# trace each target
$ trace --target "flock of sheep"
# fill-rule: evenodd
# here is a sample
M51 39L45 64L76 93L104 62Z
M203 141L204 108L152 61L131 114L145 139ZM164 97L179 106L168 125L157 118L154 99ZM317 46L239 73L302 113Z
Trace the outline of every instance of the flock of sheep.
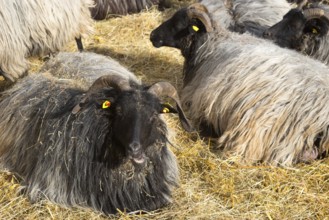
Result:
M203 136L217 139L214 149L222 152L225 157L239 156L242 163L251 164L263 163L278 166L291 166L299 162L309 162L327 156L329 149L329 76L329 46L327 42L329 26L329 7L320 3L299 0L293 4L284 0L202 0L178 11L149 34L154 47L173 47L180 50L185 60L183 72L183 88L179 91L168 82L158 82L152 85L145 85L131 72L114 60L95 53L84 52L81 39L92 32L93 19L105 19L117 14L135 13L154 4L169 8L169 2L165 0L111 0L77 0L67 1L61 0L46 2L34 0L24 2L16 0L8 1L2 0L0 11L0 23L3 30L0 34L0 73L8 80L12 82L12 86L1 93L0 104L0 168L15 173L21 180L22 190L32 202L43 198L70 207L89 207L109 215L118 211L155 210L171 202L172 191L179 183L179 168L175 155L170 151L167 127L162 117L164 113L177 113L182 127L189 132L198 132ZM53 54L38 73L25 76L28 69L27 56ZM58 52L72 39L76 39L79 52L73 53ZM164 96L174 101L175 107L163 101Z

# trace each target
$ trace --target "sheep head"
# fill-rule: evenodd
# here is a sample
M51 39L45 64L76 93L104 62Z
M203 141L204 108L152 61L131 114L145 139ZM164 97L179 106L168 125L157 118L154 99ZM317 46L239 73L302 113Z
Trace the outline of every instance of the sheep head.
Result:
M186 41L191 41L190 37L201 35L207 32L213 31L213 25L207 10L202 4L197 3L189 6L189 7L181 9L174 14L171 18L163 23L153 31L150 36L151 41L155 47L160 47L165 46L177 48L183 50L186 45Z
M192 127L181 108L181 105L175 88L170 83L164 82L157 83L149 87L142 86L128 80L119 76L107 75L99 78L95 81L79 104L73 109L73 113L76 114L83 109L83 105L92 104L92 100L108 115L111 121L111 127L113 138L121 147L122 154L131 159L137 164L143 164L145 160L145 152L149 146L153 145L159 141L163 143L167 142L166 135L166 127L164 123L161 119L160 114L167 113L178 113L180 119L183 127L188 131L192 131ZM167 96L173 99L178 104L176 108L167 103L162 103L160 99L163 96Z
M304 44L304 39L306 36L311 39L316 39L327 35L329 27L329 13L324 10L320 8L308 8L301 10L299 5L297 9L292 9L284 16L282 20L268 29L263 33L264 38L272 40L281 47L285 47L299 50L303 50ZM313 44L315 43L313 40Z

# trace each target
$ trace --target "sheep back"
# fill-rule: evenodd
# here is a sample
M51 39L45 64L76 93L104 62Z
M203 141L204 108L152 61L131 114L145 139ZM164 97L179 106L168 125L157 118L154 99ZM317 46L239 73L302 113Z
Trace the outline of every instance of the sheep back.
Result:
M49 72L53 75L59 78L72 79L84 82L80 83L89 87L97 78L106 75L116 75L118 74L123 77L140 84L140 82L133 73L116 61L109 57L90 52L59 52L56 56L50 59L41 67L40 72Z
M92 16L95 20L101 20L106 19L112 16L125 15L133 13L137 13L143 10L144 9L149 8L153 5L156 5L161 4L167 0L95 0L95 7L91 8L91 12Z
M199 0L200 3L206 6L208 10L212 15L213 20L217 22L221 27L225 28L241 33L248 32L253 34L257 36L261 36L264 30L282 19L282 18L291 8L290 4L285 0L279 0L275 1L267 0Z
M280 164L287 165L302 161L304 155L317 149L320 154L329 150L329 136L328 132L329 118L329 69L321 63L290 50L281 48L264 40L255 38L247 34L241 35L232 33L223 40L223 33L209 33L207 40L197 49L198 53L191 60L187 60L185 68L190 70L185 72L190 75L181 93L182 102L189 114L190 119L197 125L204 123L212 125L220 136L218 140L218 149L224 149L224 155L239 155L245 163L263 162L276 165Z
M283 17L291 8L290 4L285 0L278 0L274 1L268 0L233 0L233 5L232 9L234 18L236 22L235 29L241 32L247 31L256 35L257 36L262 36L263 31L267 28L271 26L282 19Z

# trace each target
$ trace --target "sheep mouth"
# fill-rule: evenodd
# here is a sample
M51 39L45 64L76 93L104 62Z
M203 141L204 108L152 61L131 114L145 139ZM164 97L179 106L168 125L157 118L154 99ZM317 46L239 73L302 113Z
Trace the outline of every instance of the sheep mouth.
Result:
M152 41L153 46L157 48L159 48L163 46L163 41L161 40L157 41Z
M145 155L141 153L142 154L138 154L132 155L131 154L130 159L137 164L143 164L145 161Z

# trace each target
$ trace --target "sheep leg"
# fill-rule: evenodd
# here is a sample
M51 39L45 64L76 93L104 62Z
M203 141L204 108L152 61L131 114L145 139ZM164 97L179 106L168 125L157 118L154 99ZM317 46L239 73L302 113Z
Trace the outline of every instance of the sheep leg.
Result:
M6 79L8 79L11 83L12 81L12 83L16 81L16 79L15 79L9 74L8 74L5 72L0 68L0 75L1 75Z
M301 160L305 162L309 162L314 160L317 159L317 158L319 155L318 149L316 148L312 148L314 149L309 149L304 151L301 156Z
M81 35L79 38L75 38L77 46L79 51L82 52L84 50L81 38Z
M220 134L215 130L213 126L205 121L204 122L203 120L199 126L199 130L200 136L205 137L213 138L217 138L220 137Z

